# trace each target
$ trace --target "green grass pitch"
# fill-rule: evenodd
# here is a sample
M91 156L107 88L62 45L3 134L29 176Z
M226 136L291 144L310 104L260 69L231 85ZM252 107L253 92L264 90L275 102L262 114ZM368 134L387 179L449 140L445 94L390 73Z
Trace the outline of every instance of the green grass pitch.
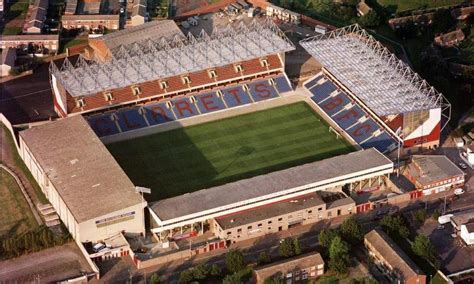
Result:
M342 138L336 138L335 133L329 132L328 125L306 103L302 102L197 125L110 144L106 146L136 186L150 187L153 193L148 199L153 201L239 180L303 164L354 151L354 147Z

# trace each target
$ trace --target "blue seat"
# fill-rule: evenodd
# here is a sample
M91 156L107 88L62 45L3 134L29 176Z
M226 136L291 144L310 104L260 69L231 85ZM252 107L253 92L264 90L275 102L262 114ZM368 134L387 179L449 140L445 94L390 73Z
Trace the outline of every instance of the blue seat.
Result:
M225 109L225 105L220 97L218 97L216 93L212 92L213 93L208 93L197 95L195 96L196 102L196 104L201 112L202 113L207 113Z
M384 132L381 133L381 134L376 137L374 137L370 139L361 145L364 148L370 148L374 147L378 150L383 153L386 152L391 145L396 143L396 142L388 133Z
M279 93L283 93L288 92L293 90L289 82L288 81L287 77L283 75L284 76L279 76L275 78L274 77L275 84L276 82L276 87Z
M360 144L361 143L368 138L378 129L379 129L378 125L370 118L369 119L357 125L352 128L347 132L356 142Z
M226 103L229 108L238 106L248 104L252 102L248 94L243 90L242 86L234 86L236 87L232 87L221 90L224 99Z
M345 94L341 93L333 97L331 97L324 101L319 103L320 106L330 117L342 110L346 105L350 103L350 100Z
M304 87L308 89L308 90L315 86L318 81L324 76L322 75L320 75L318 76L312 80L307 82L307 83L304 84Z
M199 114L199 112L195 104L191 102L189 97L184 97L186 98L182 98L173 100L173 108L174 112L178 119L191 117Z
M316 89L319 91L317 92L327 93L329 94L336 90L337 90L336 84L335 86L331 81L329 81L324 82L324 83L313 88L313 90Z
M343 129L346 130L350 127L354 125L357 121L365 115L365 113L359 106L355 105L353 105L350 109L342 111L343 112L339 113L333 117L332 117L335 122Z
M119 130L114 122L111 117L111 116L110 112L109 114L103 114L92 116L88 118L87 119L91 127L94 131L99 137L102 137L119 133Z
M157 103L155 104L151 104L143 106L145 113L145 115L150 125L155 125L175 120L174 114L173 114L171 110L167 108L166 103Z
M250 93L255 102L257 102L269 99L278 97L278 94L273 86L271 85L270 84L268 80L262 80L252 83L248 84L250 92Z
M118 111L116 114L122 132L124 132L145 127L147 126L147 124L144 118L139 112L137 107L135 108L130 109L123 111Z

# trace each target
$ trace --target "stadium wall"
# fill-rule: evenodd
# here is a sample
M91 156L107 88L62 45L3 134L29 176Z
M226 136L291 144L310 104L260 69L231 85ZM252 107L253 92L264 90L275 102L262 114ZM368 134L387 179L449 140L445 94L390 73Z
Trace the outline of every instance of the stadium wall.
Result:
M439 145L441 124L441 108L429 110L429 119L427 120L419 126L412 132L405 137L404 138L404 147L414 147L423 144L424 147L431 147Z

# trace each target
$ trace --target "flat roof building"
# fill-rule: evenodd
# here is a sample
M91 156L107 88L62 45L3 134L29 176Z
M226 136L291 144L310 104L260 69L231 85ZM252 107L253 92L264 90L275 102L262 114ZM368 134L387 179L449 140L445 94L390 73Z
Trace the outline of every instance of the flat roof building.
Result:
M444 190L463 185L465 180L465 173L460 169L447 157L443 155L413 155L411 162L408 166L407 170L404 174L416 187L417 189L424 190L424 194L429 194L434 191L435 192L444 191Z
M155 202L150 206L152 215L160 227L151 229L157 233L170 226L179 225L180 223L187 224L225 215L267 204L292 198L320 190L344 185L354 181L370 177L375 177L393 172L393 162L373 148L343 155L255 177L234 182Z
M144 233L144 209L146 203L139 194L135 192L135 187L82 116L75 116L37 126L20 132L20 153L26 165L50 202L73 237L80 242L101 240L123 231L134 233Z
M309 279L313 279L324 274L324 268L325 264L319 252L312 252L310 253L274 263L269 264L254 270L254 276L257 284L264 284L266 279L283 280L287 283L298 283Z
M385 272L386 276L391 279L394 283L421 284L426 283L426 277L416 265L405 253L400 247L398 247L388 235L379 229L374 229L365 235L364 239L364 243L375 263L381 270Z

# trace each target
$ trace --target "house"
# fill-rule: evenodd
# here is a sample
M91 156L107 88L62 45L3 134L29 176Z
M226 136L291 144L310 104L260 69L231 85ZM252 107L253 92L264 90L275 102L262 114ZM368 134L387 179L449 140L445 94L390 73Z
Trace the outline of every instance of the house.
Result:
M254 279L257 284L261 284L265 282L265 280L269 278L278 279L284 279L284 283L297 283L318 277L324 274L324 268L325 264L319 252L312 252L307 254L269 264L254 270Z
M105 29L109 30L117 30L119 27L120 15L118 14L113 15L113 14L108 15L106 14L95 14L87 15L89 14L77 15L66 15L66 14L62 16L61 22L64 29L78 29L82 28L86 30L106 28Z
M365 0L361 0L357 5L356 8L359 16L363 16L367 15L371 10L372 12L372 8L365 3Z
M374 262L385 274L390 279L392 283L422 284L426 283L426 277L416 265L405 253L400 247L397 246L389 236L379 229L375 229L364 235L364 244Z
M10 71L14 66L14 65L16 58L16 49L14 48L7 48L3 50L2 50L1 54L0 69L1 73L0 75L1 77L8 76Z
M32 34L40 34L42 30L47 13L48 5L49 5L48 0L35 0L35 2L29 7L25 21L23 29L23 33Z
M440 35L434 38L434 41L436 45L443 47L449 47L457 44L465 39L465 35L464 34L460 29L457 29L457 30L443 34Z
M459 237L468 245L474 245L474 209L469 209L471 210L467 210L455 213L451 218L451 223L458 233Z
M59 35L57 34L45 35L47 34L33 34L29 35L6 35L0 37L0 48L4 49L8 47L26 49L30 47L34 48L36 50L41 50L43 54L50 53L54 53L57 51L59 44Z
M139 25L144 24L146 20L146 16L147 2L146 0L134 0L130 19L129 24L131 26L135 26Z

